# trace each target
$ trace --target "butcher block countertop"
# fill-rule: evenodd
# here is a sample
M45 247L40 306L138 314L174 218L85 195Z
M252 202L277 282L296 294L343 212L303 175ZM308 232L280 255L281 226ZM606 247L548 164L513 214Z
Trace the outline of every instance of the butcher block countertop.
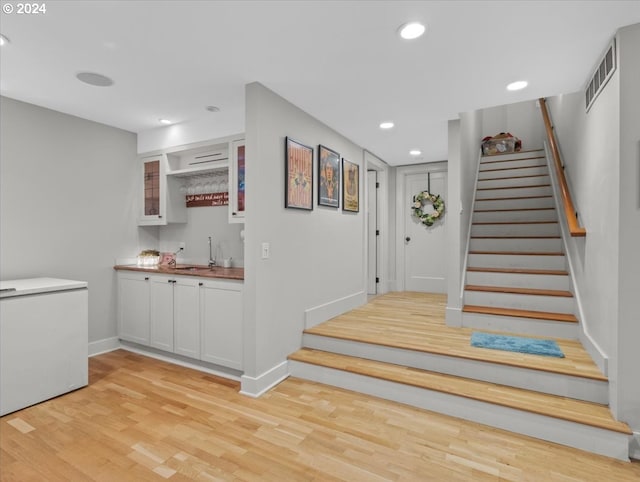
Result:
M225 268L217 266L212 268L202 265L191 265L179 264L173 267L163 266L146 266L148 267L133 265L118 265L114 266L114 270L123 270L145 272L155 274L193 276L206 278L225 279L244 281L244 268Z

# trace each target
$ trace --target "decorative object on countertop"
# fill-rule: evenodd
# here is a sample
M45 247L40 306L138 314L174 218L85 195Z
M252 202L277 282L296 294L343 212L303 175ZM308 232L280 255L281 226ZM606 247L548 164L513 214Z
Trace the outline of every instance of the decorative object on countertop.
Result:
M286 136L285 141L285 208L292 208L308 210L313 210L313 148L302 144Z
M140 252L137 258L137 266L155 266L159 263L160 259L160 252L156 250L144 250Z
M482 139L482 152L484 156L491 155L502 154L507 153L518 152L522 149L522 144L521 140L509 133L502 132L494 136L488 136Z
M445 210L445 203L441 196L432 194L427 191L422 191L413 197L413 203L411 207L413 212L413 215L419 219L425 226L429 227L433 225L437 220L441 219ZM424 212L425 205L431 205L433 209L428 212Z
M342 158L342 189L343 201L342 210L349 212L359 212L359 165Z
M175 266L176 262L176 254L171 252L162 252L161 257L160 266Z

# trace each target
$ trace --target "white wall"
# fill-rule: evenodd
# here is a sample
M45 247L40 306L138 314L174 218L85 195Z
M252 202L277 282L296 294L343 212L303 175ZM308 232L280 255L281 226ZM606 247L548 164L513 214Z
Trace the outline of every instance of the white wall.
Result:
M640 23L619 30L618 43L620 64L620 97L622 101L620 108L620 187L619 191L620 213L618 304L619 322L616 344L617 348L617 375L618 393L616 410L620 419L628 422L636 433L640 432L640 388L638 368L640 364L640 253L640 132L640 92L638 88L640 76ZM640 457L640 438L636 438L633 457Z
M45 276L89 281L89 342L116 336L116 285L113 267L116 258L135 255L141 246L158 244L153 231L136 228L136 204L138 193L132 180L137 177L136 148L136 134L3 97L1 101L0 202L0 267L2 280Z
M288 354L299 348L305 321L305 310L346 298L357 305L366 302L365 268L365 226L363 186L363 150L339 134L260 84L252 83L246 87L246 117L247 193L245 269L245 378L256 378L285 361ZM356 214L317 206L314 193L314 211L284 209L284 160L286 135L314 148L314 178L317 183L317 144L322 144L338 152L345 158L360 165L360 212ZM270 243L271 255L270 259L261 259L261 243Z

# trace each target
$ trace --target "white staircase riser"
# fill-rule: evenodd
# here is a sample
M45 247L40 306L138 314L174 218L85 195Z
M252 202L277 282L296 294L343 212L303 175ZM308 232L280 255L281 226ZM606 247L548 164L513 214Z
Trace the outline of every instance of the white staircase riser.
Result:
M513 273L467 271L466 276L466 283L471 285L494 286L541 289L566 290L570 290L569 275L553 275L535 274Z
M489 292L469 290L465 290L464 295L465 303L471 305L475 305L496 307L525 310L538 311L545 311L557 313L575 313L575 302L574 297L549 296L508 293Z
M552 190L550 186L535 186L531 187L527 186L521 187L513 187L497 189L494 188L490 189L478 189L476 195L476 199L488 199L495 198L514 197L537 196L547 196L552 195Z
M520 151L511 153L492 155L486 155L481 156L481 162L497 160L519 159L533 157L539 157L545 155L545 151L541 148L542 149L528 149L524 151Z
M470 240L470 250L475 251L507 251L511 252L515 251L538 252L562 252L562 242L561 238L519 238L513 237L513 239L507 238L492 238L472 237Z
M504 198L502 199L490 200L476 199L474 209L479 210L511 209L526 209L549 208L554 207L553 197L531 197L533 198L511 199Z
M315 335L305 334L303 338L303 346L319 350L420 369L530 390L587 401L604 404L608 404L608 383L601 381L536 370L450 356L403 349Z
M473 224L471 228L471 235L474 236L561 236L559 224L555 222L550 223L528 224Z
M566 260L564 255L543 256L541 255L512 255L490 254L474 254L470 253L468 265L472 267L520 268L543 269L563 270L566 269Z
M516 176L545 175L549 174L547 166L538 165L537 167L508 168L500 167L496 167L486 168L479 171L478 178L480 180L496 178L508 178Z
M545 184L550 184L550 178L547 174L542 176L528 177L521 177L521 176L510 178L499 179L491 180L492 179L484 180L480 180L478 184L478 188L514 187L519 186L527 186Z
M628 461L629 436L609 431L519 410L448 394L328 368L298 362L289 361L290 375L302 378L402 403L514 432Z
M529 158L515 159L511 160L505 159L493 160L483 159L480 164L480 171L489 169L512 168L546 165L546 159L537 157L527 157Z
M558 221L556 209L535 209L533 210L516 210L484 212L475 211L473 214L473 222L510 222L533 221Z
M462 312L462 326L479 330L486 330L508 332L515 334L540 336L553 338L578 339L578 324L551 320L541 320L526 318Z

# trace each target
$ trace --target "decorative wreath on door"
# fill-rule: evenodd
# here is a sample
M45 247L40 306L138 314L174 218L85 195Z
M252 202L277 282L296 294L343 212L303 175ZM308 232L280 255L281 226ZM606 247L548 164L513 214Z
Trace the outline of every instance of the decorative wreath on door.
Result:
M432 194L427 191L423 191L414 196L414 201L412 205L413 215L419 219L425 225L429 227L433 225L438 219L441 219L445 209L445 204L443 199L438 195ZM428 214L424 212L423 207L427 204L431 204L434 210Z

